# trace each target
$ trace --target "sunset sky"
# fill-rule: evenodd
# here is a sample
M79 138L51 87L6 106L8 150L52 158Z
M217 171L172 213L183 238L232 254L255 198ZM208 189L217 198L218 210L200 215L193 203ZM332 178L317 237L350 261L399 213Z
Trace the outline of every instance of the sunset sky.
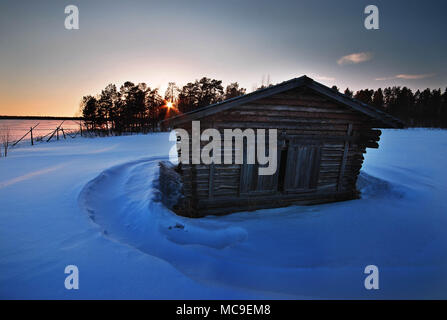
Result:
M166 1L39 1L1 0L0 8L0 115L39 115L72 116L77 113L82 95L96 94L110 82L120 86L124 81L145 82L151 87L159 87L163 95L169 81L174 81L180 86L204 76L223 80L224 85L236 81L250 91L269 75L272 84L305 74L329 86L336 85L342 89L375 88L396 85L418 88L445 88L447 84L447 1L306 1L254 0L196 1L192 0ZM366 30L364 26L364 7L369 4L377 4L380 14L380 30ZM80 30L66 30L64 7L70 4L77 5L80 13Z

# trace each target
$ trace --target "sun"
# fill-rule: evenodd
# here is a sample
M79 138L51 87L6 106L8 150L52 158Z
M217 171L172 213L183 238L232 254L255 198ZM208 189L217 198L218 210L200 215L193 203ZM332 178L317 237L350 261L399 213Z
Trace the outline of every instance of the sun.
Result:
M168 101L166 105L168 109L171 109L173 106L173 104L170 100L169 103Z

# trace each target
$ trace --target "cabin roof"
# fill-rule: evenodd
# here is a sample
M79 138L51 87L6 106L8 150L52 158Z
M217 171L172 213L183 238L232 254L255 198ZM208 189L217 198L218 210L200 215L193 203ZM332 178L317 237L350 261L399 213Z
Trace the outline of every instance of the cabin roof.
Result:
M403 122L385 112L330 88L304 75L281 83L240 96L233 98L198 109L164 120L163 124L171 127L186 122L200 119L204 117L236 107L253 101L296 88L305 87L309 88L333 101L337 102L363 114L377 121L377 127L386 128L400 128L404 127Z

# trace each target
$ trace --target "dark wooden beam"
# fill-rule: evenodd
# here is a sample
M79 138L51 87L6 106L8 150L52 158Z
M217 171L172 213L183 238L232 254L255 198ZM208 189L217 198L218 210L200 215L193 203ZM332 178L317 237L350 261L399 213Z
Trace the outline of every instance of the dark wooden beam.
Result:
M342 180L344 175L347 159L347 157L349 149L349 141L346 140L344 146L344 148L342 160L339 177L338 180L338 185L337 187L338 191L341 191L342 187ZM347 136L351 136L352 132L352 125L350 122L348 125L347 132Z

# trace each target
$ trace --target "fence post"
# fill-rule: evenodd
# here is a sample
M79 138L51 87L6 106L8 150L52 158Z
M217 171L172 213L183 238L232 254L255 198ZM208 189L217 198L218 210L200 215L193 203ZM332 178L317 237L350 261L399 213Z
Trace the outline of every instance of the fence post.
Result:
M18 140L11 145L11 147L14 147L16 145L24 138L28 135L28 133L32 132L32 129L36 128L39 124L40 123L38 123L27 132Z
M59 140L59 127L57 127L56 130L57 140Z
M80 122L80 130L81 138L83 136L82 127L82 122Z
M31 145L34 145L33 140L33 129L31 126L30 131L31 141Z

